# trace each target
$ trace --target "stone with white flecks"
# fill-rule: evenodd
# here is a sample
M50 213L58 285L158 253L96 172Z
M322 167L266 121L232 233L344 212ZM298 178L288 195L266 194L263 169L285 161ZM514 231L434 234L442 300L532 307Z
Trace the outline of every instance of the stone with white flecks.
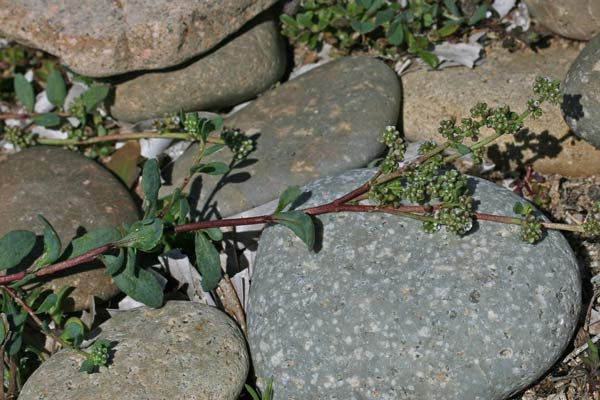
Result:
M151 309L144 307L122 312L100 326L100 337L116 342L110 365L93 374L79 373L82 358L71 350L62 350L43 363L26 382L19 396L19 400L83 400L87 399L102 400L122 399L141 400L186 399L213 399L236 400L242 390L249 368L249 360L243 335L234 321L216 308L202 304L182 301L171 301L160 309Z
M569 342L579 315L581 289L577 262L567 242L560 233L550 232L536 245L525 244L518 237L519 227L482 221L468 235L461 237L441 232L424 234L420 222L380 213L340 213L319 216L317 250L310 253L303 243L283 226L268 227L261 237L253 276L248 309L249 345L256 372L264 384L269 377L274 376L275 399L391 399L502 400L532 383L554 364ZM320 179L307 186L312 196L302 207L312 206L335 199L366 181L373 175L374 170L354 170L335 177ZM521 199L511 192L484 180L469 177L478 211L513 216L513 204Z
M587 44L572 64L565 78L564 85L564 100L562 104L562 110L565 120L575 134L600 149L600 34Z

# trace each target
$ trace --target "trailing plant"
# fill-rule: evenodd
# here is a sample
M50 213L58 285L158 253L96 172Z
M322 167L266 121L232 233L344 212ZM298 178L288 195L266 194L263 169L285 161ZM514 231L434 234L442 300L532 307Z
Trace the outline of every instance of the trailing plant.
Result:
M196 157L187 177L172 194L164 198L158 198L161 183L158 163L155 159L148 160L143 167L142 182L144 217L138 221L118 227L92 230L73 240L63 249L59 238L49 221L42 218L44 249L42 255L24 269L0 277L3 311L7 321L4 325L4 352L14 359L25 350L15 342L30 319L39 327L42 332L62 345L74 348L82 357L82 371L92 372L108 362L111 344L101 339L86 350L81 348L84 330L77 320L60 321L60 293L50 300L30 299L24 285L97 259L103 261L105 271L125 294L151 307L160 307L164 301L163 290L154 272L148 269L142 259L154 258L175 246L187 252L202 277L202 288L208 292L231 285L227 275L222 272L219 256L220 241L224 238L220 228L261 224L279 224L291 230L312 251L315 246L314 218L324 214L342 212L377 212L415 219L423 222L424 229L432 234L441 229L460 235L469 234L475 220L517 225L521 227L520 239L532 244L543 239L544 229L556 229L591 235L600 233L600 205L595 206L582 225L559 224L540 220L529 205L517 203L514 210L520 217L485 214L476 211L464 176L452 168L451 162L470 154L475 162L481 161L485 147L501 136L517 134L527 117L536 118L541 116L543 103L559 104L562 98L559 82L537 77L533 86L534 95L520 114L505 106L493 108L482 102L471 109L471 116L463 119L442 121L438 131L445 141L438 144L431 142L423 144L416 159L405 160L406 145L395 127L385 128L382 139L389 149L376 174L368 181L346 194L328 203L304 209L289 209L303 193L298 186L290 186L281 194L275 213L255 217L214 220L191 220L184 188L195 173L221 175L228 171L229 165L204 160L226 146L222 143L210 143L210 134L220 128L222 121L218 118L210 120L191 115L180 115L178 120L169 117L159 123L166 131L175 126L181 127L199 143ZM36 238L32 231L21 230L10 232L0 239L0 271L19 266L32 252ZM243 159L253 147L238 131L232 131L220 140L228 141L234 159ZM39 319L37 312L47 313L54 322L54 327ZM245 331L243 315L237 320ZM369 205L362 200L372 200Z
M482 0L466 1L446 0L442 1L420 0L408 0L404 3L379 0L303 0L295 16L284 14L280 16L282 26L282 33L293 41L307 45L310 49L314 49L326 42L343 54L358 49L375 52L383 56L395 58L407 53L419 57L432 67L436 67L439 61L436 55L431 52L433 45L451 37L460 37L487 18L491 2Z

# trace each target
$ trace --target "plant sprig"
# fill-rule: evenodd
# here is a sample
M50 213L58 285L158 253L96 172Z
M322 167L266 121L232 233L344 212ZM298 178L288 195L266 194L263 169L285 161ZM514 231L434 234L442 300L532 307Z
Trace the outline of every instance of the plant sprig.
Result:
M453 120L441 122L439 132L447 140L439 144L428 142L419 148L419 157L409 163L404 160L405 145L394 127L385 128L382 140L390 148L378 172L367 182L333 201L301 210L290 209L303 192L297 187L290 187L281 194L277 208L273 214L254 217L192 222L189 218L189 206L181 189L166 198L159 200L160 174L157 161L151 159L144 165L142 184L145 214L142 220L116 228L105 228L93 230L74 240L66 247L72 250L61 255L61 244L50 223L44 219L44 251L39 260L25 270L0 277L0 287L12 298L11 293L33 279L49 276L99 258L120 289L133 298L152 307L159 307L163 302L163 290L154 274L139 264L141 253L158 254L170 248L181 234L192 241L195 265L202 277L203 290L210 291L231 283L221 269L218 243L224 237L218 228L262 224L279 224L289 229L312 250L315 244L315 227L313 218L325 214L343 212L374 212L390 214L422 221L425 230L432 233L444 227L450 233L462 235L469 233L475 220L490 221L521 226L520 239L532 244L543 239L544 229L555 229L594 235L600 232L600 204L595 206L583 224L575 225L546 222L536 217L530 205L518 203L513 210L522 217L516 217L479 213L474 210L471 194L467 190L467 179L447 164L468 154L481 154L482 150L500 136L517 133L528 116L540 117L542 102L560 103L559 82L537 77L534 86L535 96L522 113L518 114L506 107L491 108L482 103L471 109L471 118L463 119L459 125ZM209 134L220 127L220 120L205 120L193 115L179 119L189 134L199 141L198 152L189 176L196 173L223 174L229 170L218 163L203 163L204 157L209 156L213 147L207 147ZM36 234L26 231L12 231L0 239L0 269L12 268L22 262L33 249ZM91 372L108 361L109 345L99 341L85 357L81 370ZM230 144L234 157L248 155L246 145L237 138ZM23 307L23 313L13 312L18 322L23 323L23 315L32 315L30 309ZM360 203L370 198L375 204ZM74 342L65 345L76 347Z

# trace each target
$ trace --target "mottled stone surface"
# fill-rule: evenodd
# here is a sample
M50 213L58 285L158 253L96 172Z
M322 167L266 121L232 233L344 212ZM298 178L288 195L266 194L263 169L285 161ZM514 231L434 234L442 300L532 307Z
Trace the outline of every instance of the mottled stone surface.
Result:
M261 18L245 31L209 54L191 62L166 71L146 73L116 86L115 101L110 111L116 119L132 122L150 118L161 117L167 112L190 111L224 108L235 105L254 97L267 89L281 78L285 70L286 62L286 49L277 24L271 14Z
M377 59L365 57L348 57L326 64L280 86L266 93L249 105L225 120L225 126L238 128L250 135L259 133L256 151L249 156L254 161L232 171L224 186L209 199L211 206L215 201L222 216L227 216L250 209L276 198L289 185L303 185L319 177L363 166L382 152L383 146L379 141L382 130L388 125L395 125L399 114L401 93L398 80L394 71ZM176 161L167 177L168 182L178 185L187 174L193 162L197 147L193 145ZM197 209L202 210L210 193L216 186L218 178L203 175L192 184L191 199L199 199ZM230 162L231 156L229 152L221 152L207 160ZM173 190L173 185L164 188L163 194Z
M555 44L549 48L540 50L536 53L527 50L511 53L501 48L493 48L484 64L472 70L461 68L449 68L434 72L420 71L402 76L403 94L403 124L405 136L411 140L426 139L444 140L437 132L441 120L456 117L459 122L461 118L470 116L469 111L478 102L485 102L492 106L506 104L519 113L526 108L527 99L533 96L532 86L536 76L540 75L562 80L579 51L578 47ZM569 127L564 121L558 107L547 104L543 106L545 113L539 120L528 118L524 124L528 131L524 131L515 136L502 136L490 149L486 155L502 170L511 170L531 163L536 171L547 173L557 173L569 176L587 176L600 174L600 151L571 133Z
M564 82L564 91L565 95L562 110L566 121L575 134L587 141L596 147L600 149L600 34L590 41L570 67Z
M382 214L341 213L320 216L323 234L317 253L309 253L304 244L281 226L268 227L261 237L253 277L248 310L249 345L255 369L264 382L271 375L275 377L275 399L309 399L501 400L532 383L555 362L570 341L580 310L580 280L576 258L560 233L551 232L535 246L519 241L517 227L481 222L473 233L460 237L440 232L431 235L423 232L420 222ZM304 207L332 200L368 180L375 171L362 170L316 181L306 188L313 194ZM470 178L471 187L476 186L475 198L480 201L478 211L513 215L512 206L520 198L511 192L486 181Z
M543 26L556 33L569 38L581 40L589 40L600 32L600 2L596 0L524 0L530 12Z
M276 0L228 0L216 1L156 0L152 1L136 0L70 0L50 3L42 0L0 0L0 34L24 44L41 49L62 58L63 62L75 71L83 75L100 77L114 75L136 70L157 69L179 64L212 48L255 16L273 4Z
M236 324L226 315L217 309L203 304L179 301L171 301L160 309L139 308L121 313L101 325L100 337L117 342L112 363L108 368L101 368L99 373L89 374L79 373L81 358L70 350L63 350L54 355L37 369L23 387L19 400L105 400L121 399L144 400L185 399L210 400L214 399L233 400L238 398L248 373L249 361L244 338Z
M94 228L119 226L122 222L134 222L138 216L138 211L130 195L121 183L109 172L96 163L79 154L58 148L44 147L34 147L10 156L0 164L0 237L12 230L23 229L34 231L39 235L43 235L43 226L36 216L40 213L53 225L61 239L64 248L74 237ZM80 309L88 307L90 294L105 300L119 293L118 289L105 274L101 264L95 263L81 266L61 273L45 284L46 288L57 290L66 285L76 287L70 296L74 301L68 308ZM41 254L41 246L37 255Z

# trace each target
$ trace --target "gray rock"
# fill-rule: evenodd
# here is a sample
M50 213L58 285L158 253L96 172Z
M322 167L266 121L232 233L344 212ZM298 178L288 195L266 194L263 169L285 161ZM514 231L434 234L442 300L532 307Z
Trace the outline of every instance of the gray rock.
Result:
M120 313L100 326L101 330L99 337L118 342L114 348L114 358L108 368L101 368L99 373L89 374L79 373L81 357L70 350L62 350L41 365L24 385L18 400L104 400L121 399L144 400L183 399L210 400L215 399L236 400L242 389L249 369L249 359L244 338L236 324L218 309L203 304L179 301L170 301L161 309L140 308Z
M58 148L46 147L34 147L10 156L0 164L0 236L17 229L24 229L34 231L40 236L43 232L43 226L36 216L41 214L53 225L61 239L64 248L75 236L95 228L117 226L125 222L134 222L138 217L138 211L129 193L119 181L98 164L76 153ZM74 304L68 304L68 309L80 310L88 307L91 294L105 301L120 291L105 274L101 264L97 262L83 265L48 278L43 286L48 289L57 290L66 285L76 288L71 294ZM37 257L42 253L38 248Z
M71 0L51 3L41 0L16 1L12 0L0 0L0 34L24 44L41 49L62 58L63 62L75 71L83 75L99 77L119 74L136 70L157 69L177 65L193 57L208 51L259 13L274 4L276 0L232 0L214 1L156 0L151 2L140 0Z
M570 67L564 82L564 91L565 95L562 109L565 120L575 134L600 149L600 34L590 41Z
M543 26L556 33L569 38L581 40L589 40L600 32L600 3L596 0L524 0L530 12L539 22Z
M216 187L219 178L203 175L190 186L201 190L193 189L190 197L198 200L198 210L202 210L208 198L211 205L216 202L221 215L227 216L253 208L276 198L289 185L302 185L322 176L339 173L348 169L363 166L383 151L383 145L378 142L382 131L386 125L395 125L399 113L401 92L396 74L381 61L366 57L349 57L334 61L311 71L268 92L249 105L225 120L225 126L238 128L251 135L258 132L257 149L249 157L257 162L233 170L223 187L219 188L214 197L208 196ZM187 174L194 161L197 146L192 146L174 164L169 178L171 183L177 186ZM231 159L230 153L226 151L206 159L229 163ZM173 191L173 186L166 186L163 193Z
M532 86L536 76L546 76L556 79L562 79L579 53L578 46L555 44L551 47L534 52L526 50L512 53L500 48L492 48L484 64L472 70L463 68L450 68L432 72L422 71L407 74L402 77L403 93L403 126L405 136L411 140L444 140L437 132L441 120L456 117L457 121L469 116L470 109L478 102L486 102L491 106L508 105L518 113L525 109L527 99L533 96ZM538 119L528 118L525 122L526 131L521 132L515 136L507 135L500 138L490 148L486 155L502 170L512 170L530 163L538 172L571 176L588 176L600 174L600 151L572 134L556 106L544 105L544 115Z
M550 232L539 244L529 245L519 240L517 226L480 222L473 233L461 237L439 232L431 235L423 232L420 222L382 214L341 213L319 216L324 237L317 253L309 253L303 244L282 226L267 227L260 240L248 305L248 329L251 354L257 374L263 381L274 376L276 399L390 399L501 400L531 384L555 362L568 344L578 319L581 291L578 267L573 253L560 233ZM369 179L375 171L361 170L319 180L306 187L313 195L303 207L331 201ZM511 192L484 180L470 178L470 185L475 188L479 211L511 215L514 202L522 200Z
M190 111L224 108L235 105L254 97L267 89L281 78L285 70L286 62L286 49L277 24L273 20L272 15L268 15L255 22L247 30L207 55L184 65L166 71L146 73L116 86L115 101L110 113L117 119L132 122L150 118L160 117L167 112Z

